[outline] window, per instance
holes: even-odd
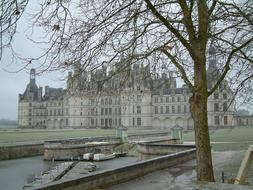
[[[118,122],[120,126],[121,124],[121,118],[119,118],[119,122]]]
[[[109,115],[112,115],[112,108],[109,108]]]
[[[115,115],[117,115],[117,108],[115,108]]]
[[[225,92],[223,95],[223,99],[227,99],[227,94]]]
[[[65,123],[66,126],[68,126],[68,118],[66,118]]]
[[[155,114],[158,114],[158,108],[159,107],[155,106]]]
[[[104,115],[104,108],[101,108],[101,115]]]
[[[175,113],[175,106],[172,106],[172,113]]]
[[[108,113],[108,108],[105,108],[105,115],[109,114]]]
[[[227,125],[228,123],[228,117],[226,116],[224,116],[224,125]]]
[[[109,99],[105,98],[105,105],[108,105],[108,100]]]
[[[141,118],[137,118],[137,126],[141,126]]]
[[[214,99],[219,99],[219,94],[218,93],[214,93],[213,97],[214,95]]]
[[[180,96],[178,96],[177,99],[178,102],[182,101],[181,100]]]
[[[219,116],[214,116],[214,123],[215,125],[219,125]]]
[[[101,99],[101,105],[104,105],[104,99]]]
[[[137,101],[140,102],[142,101],[141,95],[137,95]]]
[[[160,109],[160,113],[163,114],[163,106],[161,106]]]
[[[219,111],[219,104],[218,103],[214,103],[214,111],[217,112]]]
[[[162,104],[163,100],[163,97],[160,97],[160,101]]]
[[[104,119],[101,119],[101,126],[105,125],[104,124]]]
[[[184,113],[187,113],[187,107],[188,106],[184,105]]]
[[[137,106],[137,114],[141,114],[141,106]]]
[[[166,102],[169,102],[169,97],[166,97]]]
[[[228,108],[227,103],[228,102],[224,102],[223,105],[223,111],[226,112]]]
[[[181,107],[182,106],[178,105],[178,113],[181,113]]]
[[[132,121],[133,126],[135,126],[135,118],[133,118]]]
[[[186,102],[186,98],[187,99],[185,95],[184,97],[184,102]]]
[[[115,126],[117,126],[117,117],[115,120]]]
[[[169,113],[170,111],[169,106],[166,106],[166,113]]]
[[[91,115],[95,115],[95,108],[91,108]]]
[[[82,115],[82,112],[80,112],[80,115]]]
[[[155,103],[158,103],[158,97],[155,97]]]
[[[91,118],[91,126],[94,126],[94,118]]]
[[[112,103],[112,99],[110,97],[109,99],[109,105],[113,104]]]
[[[172,100],[172,102],[175,102],[175,97],[173,95]]]

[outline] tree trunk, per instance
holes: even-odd
[[[208,97],[207,92],[206,73],[205,66],[205,58],[201,61],[195,62],[195,76],[194,81],[195,85],[192,93],[194,93],[190,99],[190,107],[192,115],[194,122],[196,150],[197,164],[197,181],[206,181],[213,182],[214,180],[211,150],[209,132],[208,128],[207,105],[207,101]]]

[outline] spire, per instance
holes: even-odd
[[[208,61],[209,65],[207,71],[207,78],[208,88],[210,89],[213,85],[213,84],[217,79],[218,77],[219,79],[220,74],[219,70],[217,66],[217,57],[216,59],[217,52],[214,44],[214,40],[212,38],[211,41],[208,51],[209,57],[208,56]]]
[[[216,55],[216,51],[214,43],[214,41],[212,38],[209,48],[209,53],[208,51],[209,55],[209,68],[215,70],[217,69],[216,63],[217,63]]]
[[[30,71],[30,80],[31,84],[33,82],[35,82],[35,77],[36,73],[34,68],[33,67]]]

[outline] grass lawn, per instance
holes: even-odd
[[[34,141],[41,141],[55,139],[72,138],[77,137],[100,136],[115,136],[116,133],[114,129],[28,129],[6,128],[0,128],[0,144],[8,143],[12,143]],[[212,144],[213,149],[221,151],[226,150],[246,150],[249,144],[253,144],[253,127],[239,127],[241,128],[228,129],[224,129],[214,130],[210,131],[211,142],[235,142],[233,143],[220,143]],[[138,134],[158,132],[165,132],[167,131],[155,130],[150,130],[130,129],[127,134]],[[194,141],[194,132],[183,133],[183,141]]]
[[[229,129],[231,128],[227,129],[212,130],[210,131],[210,135],[211,141],[227,142],[242,141],[253,141],[253,127],[236,127],[238,128]],[[185,141],[193,141],[194,139],[194,133],[192,132],[188,132],[190,133],[184,133],[183,137]]]
[[[13,143],[19,143],[31,141],[35,141],[37,142],[46,140],[59,139],[69,138],[80,137],[101,136],[115,136],[117,132],[113,129],[12,129],[6,128],[4,129],[0,129],[0,144]],[[163,131],[151,130],[142,130],[130,129],[128,133],[129,134],[140,134],[157,132],[161,132]]]
[[[211,130],[210,132],[210,136],[211,142],[222,142],[220,143],[213,143],[212,146],[213,150],[218,151],[237,150],[246,150],[248,146],[248,145],[253,144],[253,127],[237,127],[239,128],[227,129]],[[183,136],[183,140],[186,141],[194,141],[194,135],[193,131],[188,133],[184,133]],[[223,142],[229,142],[227,143],[221,143]],[[229,143],[232,142],[234,143]]]

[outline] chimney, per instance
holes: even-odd
[[[38,101],[42,101],[42,92],[43,88],[41,87],[39,87],[38,92]]]

